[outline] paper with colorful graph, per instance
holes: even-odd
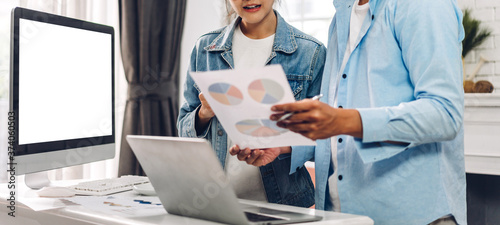
[[[272,65],[264,67],[252,69],[238,70],[224,70],[204,72],[190,72],[191,76],[201,91],[233,143],[237,144],[241,147],[258,148],[264,148],[299,145],[315,145],[315,142],[303,136],[277,126],[275,122],[268,119],[272,113],[270,109],[272,105],[286,103],[294,102],[295,100],[283,69],[280,65]]]

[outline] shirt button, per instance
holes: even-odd
[[[374,15],[372,15],[372,21],[374,19]]]
[[[223,135],[223,131],[222,130],[218,130],[217,134],[219,135],[217,136],[222,136]]]
[[[342,77],[343,78],[345,79],[347,76],[346,74],[343,74]]]
[[[338,177],[339,180],[342,180],[343,178],[342,174],[341,176],[340,174]]]
[[[343,106],[339,106],[338,108],[343,108]]]
[[[340,143],[342,143],[343,139],[341,138],[339,138],[338,141]]]

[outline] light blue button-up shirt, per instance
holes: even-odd
[[[461,11],[454,0],[369,0],[370,7],[354,49],[348,60],[344,70],[340,72],[349,34],[349,22],[353,0],[335,0],[336,14],[330,27],[328,50],[321,91],[326,97],[321,100],[331,105],[337,97],[337,105],[346,108],[356,108],[360,113],[363,126],[363,138],[359,139],[344,135],[337,136],[338,184],[341,212],[366,215],[374,219],[376,224],[427,224],[446,215],[453,215],[459,224],[466,224],[466,197],[463,134],[463,97],[461,51],[461,42],[464,36]],[[320,209],[331,209],[327,186],[328,175],[332,174],[330,139],[319,140],[316,147],[292,147],[292,169],[302,165],[306,160],[314,160],[316,171],[316,207]],[[404,142],[408,144],[391,144],[384,141]]]

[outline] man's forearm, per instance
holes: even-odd
[[[363,131],[362,120],[358,110],[352,109],[342,109],[339,117],[337,120],[344,125],[341,131],[341,134],[344,134],[359,138],[363,138]]]

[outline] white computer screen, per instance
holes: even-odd
[[[94,137],[106,135],[112,135],[112,61],[112,35],[98,32],[56,25],[24,19],[20,19],[19,28],[19,116],[19,135],[18,140],[20,145],[26,144]]]

